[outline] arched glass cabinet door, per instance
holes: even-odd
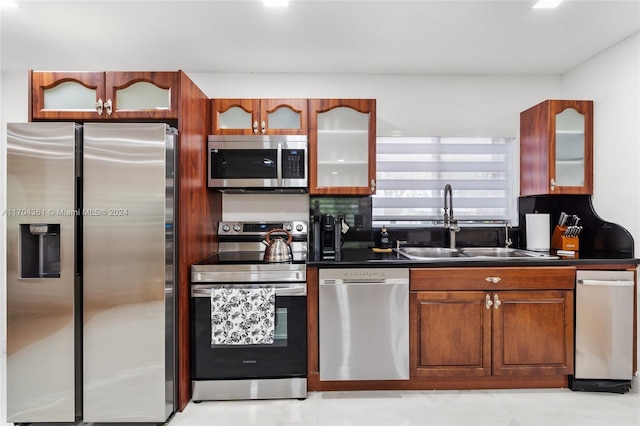
[[[63,120],[67,119],[74,120],[97,119],[101,117],[102,110],[99,105],[99,100],[105,101],[104,72],[50,72],[30,71],[30,85],[31,97],[30,120]]]
[[[211,134],[228,135],[257,135],[259,126],[259,109],[260,101],[257,99],[213,99],[211,102]]]
[[[75,120],[80,121],[102,119],[176,119],[178,115],[178,90],[179,72],[46,72],[32,71],[30,75],[31,97],[31,120]]]
[[[550,166],[551,175],[549,183],[550,193],[567,194],[591,194],[593,185],[593,124],[592,103],[588,101],[556,101],[551,106],[552,116],[554,121],[552,128],[553,134],[551,139],[553,143],[550,149]]]
[[[375,100],[341,99],[330,99],[326,100],[311,100],[309,109],[310,121],[310,179],[309,194],[356,195],[370,195],[375,193],[376,184],[375,177],[375,144],[376,126]]]
[[[295,134],[304,135],[308,134],[308,128],[307,99],[262,99],[260,105],[260,133],[264,134],[279,135],[293,135]]]
[[[584,121],[585,123],[584,115],[572,108],[568,108],[556,115],[555,144],[555,185],[560,186],[572,186],[577,187],[584,186],[585,180],[585,149],[584,144],[585,136]]]
[[[520,113],[520,196],[564,194],[588,195],[593,193],[593,100],[546,100]]]
[[[171,119],[178,119],[178,86],[179,76],[178,72],[107,72],[106,77],[106,100],[104,105],[106,118]]]
[[[304,135],[308,134],[307,99],[212,99],[211,134],[228,135]]]

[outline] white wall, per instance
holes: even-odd
[[[640,172],[638,166],[640,162],[640,32],[621,42],[565,74],[562,79],[562,97],[569,99],[592,99],[594,103],[594,194],[592,199],[596,212],[605,220],[619,224],[629,230],[633,236],[637,248],[640,243]]]
[[[377,98],[377,133],[381,136],[403,135],[408,136],[468,136],[472,135],[517,136],[519,132],[519,112],[549,97],[560,96],[561,82],[560,76],[526,77],[478,76],[365,75],[361,74],[217,74],[187,73],[209,98],[233,98],[237,97],[266,98],[272,97],[325,98]]]

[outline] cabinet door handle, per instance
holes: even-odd
[[[253,123],[253,130],[254,134],[257,134],[258,132],[258,123],[256,119]]]
[[[486,294],[485,301],[485,306],[487,310],[490,310],[493,303],[489,294]]]
[[[112,101],[113,100],[109,99],[104,103],[104,106],[106,110],[107,115],[111,115],[112,113]]]
[[[372,193],[375,192],[376,188],[376,183],[375,179],[371,179],[370,188]]]
[[[99,98],[96,103],[95,106],[96,110],[98,114],[98,115],[102,115],[103,111],[103,102],[101,98]]]
[[[264,120],[261,123],[261,133],[264,134],[266,130],[266,124]]]
[[[501,278],[499,277],[487,277],[486,276],[485,281],[490,282],[494,284],[496,284],[501,281]]]
[[[554,178],[551,178],[550,185],[551,192],[552,191],[554,191],[556,186],[556,182]]]
[[[493,302],[494,309],[498,309],[498,308],[501,304],[502,303],[499,299],[498,295],[496,294],[494,294],[494,304]]]

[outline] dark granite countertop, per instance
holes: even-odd
[[[579,267],[583,265],[621,265],[640,264],[640,259],[619,257],[612,257],[616,254],[578,252],[576,257],[561,257],[557,259],[504,259],[499,258],[489,259],[485,257],[474,260],[468,259],[463,260],[455,259],[415,260],[409,259],[395,252],[387,253],[377,253],[368,248],[347,248],[342,250],[342,257],[341,261],[315,259],[312,252],[307,255],[307,265],[313,267],[343,268],[352,267],[461,267],[520,266],[574,266]]]

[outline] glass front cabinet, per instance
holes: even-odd
[[[211,104],[212,115],[211,120],[211,134],[222,135],[304,135],[308,134],[307,111],[307,99],[212,99]]]
[[[559,194],[593,194],[593,100],[547,100],[520,113],[520,196]]]
[[[31,92],[30,103],[30,120],[76,120],[80,121],[102,119],[178,119],[178,90],[179,72],[52,72],[30,71],[30,88]]]
[[[376,99],[311,99],[309,103],[309,194],[352,195],[370,195],[375,193],[376,185]]]

